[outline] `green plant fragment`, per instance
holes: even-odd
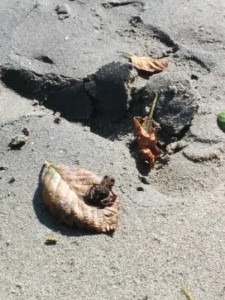
[[[224,132],[225,132],[225,109],[219,113],[217,117],[217,123],[219,128]]]
[[[184,286],[182,288],[183,293],[184,293],[188,300],[194,300],[193,296],[190,290],[188,290],[190,289]]]

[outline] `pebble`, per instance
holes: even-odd
[[[22,133],[26,136],[29,136],[29,131],[27,127],[25,127],[22,129]]]
[[[138,186],[137,189],[137,191],[144,191],[144,188],[140,186]]]
[[[39,101],[37,100],[33,100],[32,102],[32,106],[37,106],[39,103]]]
[[[8,145],[10,148],[10,149],[14,150],[18,150],[19,149],[23,146],[25,145],[26,141],[26,137],[23,135],[18,135],[14,137],[13,137],[11,141]]]
[[[61,123],[62,119],[59,117],[57,117],[54,119],[54,123],[59,124]]]
[[[142,183],[147,184],[148,184],[149,186],[150,182],[149,178],[145,176],[140,176],[139,174],[139,178]]]
[[[52,245],[56,245],[57,243],[57,239],[53,237],[48,237],[45,242],[44,244],[49,246]]]
[[[15,177],[11,177],[11,179],[7,182],[10,184],[14,182],[15,182]]]
[[[55,9],[58,15],[58,19],[60,20],[64,20],[64,19],[69,17],[71,13],[71,10],[68,4],[65,3],[61,5],[57,5]]]
[[[7,167],[1,166],[0,167],[0,171],[3,171],[9,169]]]

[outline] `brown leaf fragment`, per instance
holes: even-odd
[[[140,117],[134,117],[134,123],[137,135],[138,146],[139,150],[139,154],[142,159],[148,161],[149,164],[151,168],[153,168],[155,164],[156,159],[161,156],[163,152],[157,145],[157,133],[160,127],[157,126],[157,122],[156,125],[152,126],[151,130],[148,133],[142,126],[143,122],[144,123],[145,119]]]
[[[83,200],[93,186],[102,183],[102,178],[85,169],[77,167],[71,167],[63,165],[53,165],[45,161],[45,166],[43,171],[42,182],[43,201],[51,212],[54,215],[62,222],[70,226],[74,226],[87,229],[98,232],[107,232],[114,231],[118,225],[120,205],[119,199],[111,190],[110,193],[111,197],[115,196],[115,200],[112,205],[101,208],[88,204]]]
[[[163,70],[168,67],[168,60],[165,58],[159,58],[145,57],[141,57],[133,55],[130,58],[131,61],[134,67],[140,70],[152,73],[164,71]]]
[[[156,159],[161,156],[163,152],[157,145],[157,134],[160,128],[159,124],[158,123],[154,121],[153,116],[154,111],[158,98],[158,94],[156,94],[153,103],[149,116],[144,117],[146,118],[138,117],[134,117],[134,124],[137,136],[138,146],[139,150],[139,154],[142,159],[148,161],[149,164],[151,168],[153,168],[155,164]]]

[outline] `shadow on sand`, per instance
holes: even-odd
[[[129,150],[131,155],[134,159],[136,164],[136,167],[141,175],[146,176],[148,176],[151,170],[151,166],[150,168],[149,163],[140,158],[138,154],[138,146],[137,139],[134,139],[129,145]]]

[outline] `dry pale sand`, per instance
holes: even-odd
[[[43,0],[1,1],[0,20],[0,63],[1,67],[0,110],[0,299],[30,299],[145,300],[162,300],[187,299],[182,290],[183,285],[189,288],[195,300],[210,300],[225,299],[225,151],[225,134],[217,127],[216,116],[225,106],[225,12],[224,1],[166,0],[119,1]],[[116,191],[120,196],[122,204],[120,226],[113,236],[92,234],[63,226],[46,210],[42,201],[39,177],[42,165],[46,159],[55,163],[74,164],[88,168],[100,175],[111,174],[116,178]],[[170,159],[168,163],[158,162],[155,169],[148,173],[145,166],[138,161],[135,155],[135,137],[132,120],[134,114],[144,115],[149,108],[149,103],[154,91],[161,93],[155,116],[162,126],[160,137],[167,146]],[[140,55],[169,56],[169,68],[163,72],[149,77],[138,74],[118,52],[121,51]],[[8,144],[26,126],[30,133],[26,143],[20,150],[10,150]],[[48,236],[58,238],[57,244],[52,246],[44,245]],[[62,115],[61,122],[57,125],[53,111],[60,111]],[[143,175],[149,184],[140,181]]]

